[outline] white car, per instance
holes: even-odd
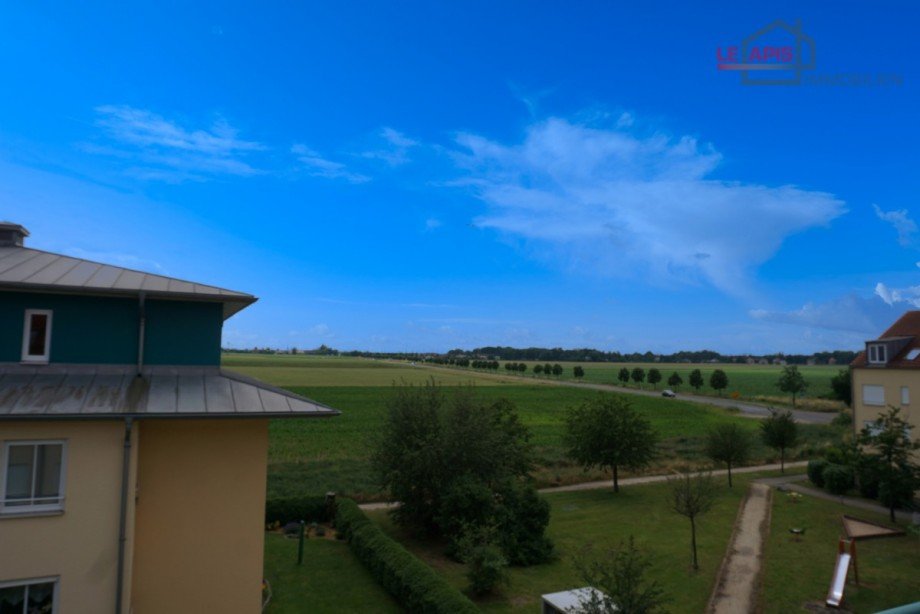
[[[663,397],[672,398],[676,397],[676,393],[670,389],[666,389],[662,391],[662,395]]]

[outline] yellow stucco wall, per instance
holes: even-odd
[[[245,420],[173,420],[145,421],[140,434],[138,468],[132,604],[134,614],[176,614],[210,612],[255,614],[260,611],[261,587],[263,568],[264,506],[266,479],[268,438],[268,420],[249,419]]]
[[[68,614],[115,612],[118,531],[124,430],[123,422],[56,421],[52,422],[4,422],[0,423],[0,441],[37,439],[66,440],[64,513],[51,516],[25,517],[0,516],[0,581],[59,576],[60,612]]]
[[[881,412],[888,412],[888,406],[901,407],[901,417],[913,426],[912,433],[920,436],[920,370],[912,369],[872,368],[854,368],[852,372],[854,420],[854,427],[857,433],[861,430],[866,422],[876,419]],[[879,385],[884,387],[884,405],[868,405],[863,402],[863,385]],[[910,404],[901,404],[901,386],[908,386]]]

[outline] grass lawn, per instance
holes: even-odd
[[[401,612],[402,610],[353,555],[345,542],[322,539],[310,539],[305,542],[303,567],[297,565],[297,540],[287,539],[277,533],[267,533],[265,537],[265,576],[272,585],[273,597],[266,614],[313,614],[349,612]]]
[[[572,563],[572,557],[587,545],[600,549],[613,546],[633,535],[637,544],[651,556],[652,566],[648,576],[660,582],[670,599],[668,611],[695,613],[704,611],[729,539],[740,501],[752,476],[745,475],[736,477],[734,489],[729,490],[724,479],[717,479],[719,495],[713,509],[698,521],[699,572],[693,572],[690,565],[690,526],[686,519],[669,510],[667,484],[658,484],[624,487],[618,495],[606,490],[551,494],[546,496],[552,507],[548,533],[555,543],[559,558],[551,563],[525,568],[511,568],[511,584],[499,595],[477,601],[484,610],[500,612],[537,612],[541,594],[584,586]],[[441,545],[416,539],[393,525],[385,511],[375,511],[368,514],[377,522],[461,590],[466,588],[465,567],[445,557]]]
[[[794,503],[783,493],[775,492],[770,537],[767,545],[763,600],[764,613],[783,613],[799,611],[808,602],[823,602],[829,587],[836,558],[838,539],[843,533],[841,518],[843,513],[891,526],[886,516],[846,507],[833,502],[806,496]],[[917,537],[909,535],[857,542],[860,586],[847,585],[843,607],[854,612],[872,612],[920,600],[920,542]],[[794,540],[787,530],[792,527],[802,527],[807,530],[799,542]]]

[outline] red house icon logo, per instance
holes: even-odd
[[[737,71],[741,73],[742,85],[801,85],[803,71],[815,69],[815,45],[812,38],[803,33],[800,21],[792,25],[781,20],[777,20],[745,38],[739,46],[718,47],[717,52],[717,69],[722,70]]]

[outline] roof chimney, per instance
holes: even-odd
[[[29,236],[29,232],[21,225],[8,222],[0,222],[0,247],[22,247],[24,242],[25,237]]]

